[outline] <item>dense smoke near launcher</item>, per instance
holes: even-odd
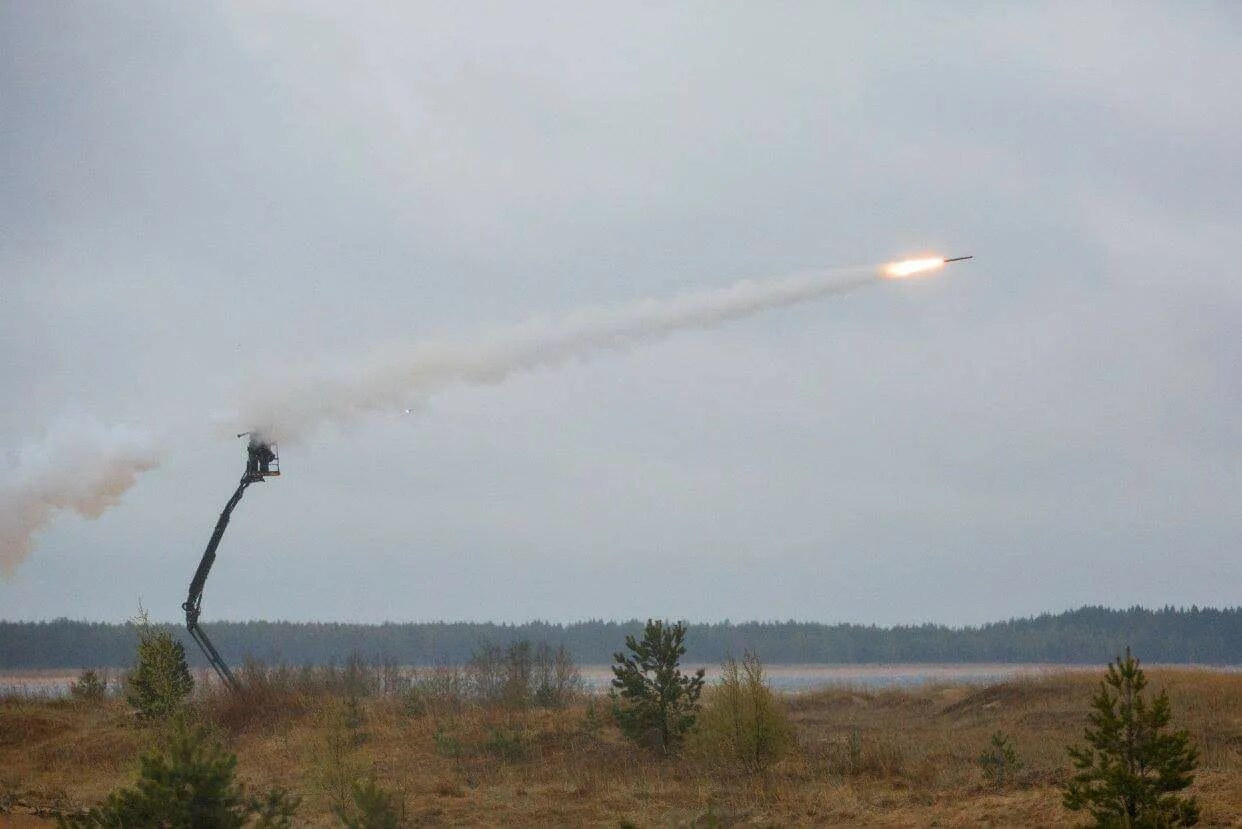
[[[680,330],[706,327],[771,310],[844,293],[884,279],[907,279],[937,270],[953,259],[925,258],[872,266],[811,271],[777,279],[740,281],[728,287],[690,292],[677,296],[580,310],[553,321],[534,322],[484,337],[471,344],[430,344],[385,351],[335,367],[314,365],[279,383],[258,384],[229,419],[229,431],[256,429],[269,441],[303,437],[325,422],[344,421],[368,412],[393,411],[412,406],[447,386],[497,384],[514,374],[656,339]],[[33,548],[33,537],[57,512],[67,510],[92,519],[117,503],[141,473],[159,465],[154,441],[137,430],[66,421],[53,427],[42,442],[19,447],[0,487],[0,575],[9,575]]]

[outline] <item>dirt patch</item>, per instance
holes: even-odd
[[[1010,712],[1029,707],[1036,704],[1046,705],[1051,701],[1048,687],[1034,682],[1019,681],[989,686],[975,691],[941,708],[940,715],[958,717],[980,712],[995,712],[999,710]]]

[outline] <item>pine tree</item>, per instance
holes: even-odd
[[[70,685],[70,695],[77,700],[91,702],[97,702],[106,698],[108,687],[108,676],[105,670],[102,676],[95,669],[83,669],[78,679]]]
[[[173,721],[163,748],[142,757],[140,778],[134,787],[111,793],[104,805],[81,816],[62,819],[61,826],[73,827],[242,827],[252,820],[258,827],[288,827],[298,802],[281,790],[272,790],[261,800],[248,798],[244,789],[235,779],[236,758],[211,739],[204,727],[191,727],[184,716],[176,716]]]
[[[681,622],[674,625],[648,619],[641,642],[627,634],[625,642],[632,656],[617,651],[614,655],[612,699],[614,715],[623,732],[632,739],[646,742],[666,753],[675,749],[694,722],[704,681],[704,670],[700,669],[690,677],[680,672],[679,663],[684,653],[685,624]]]
[[[1198,754],[1186,731],[1166,732],[1172,717],[1168,693],[1164,690],[1149,704],[1142,694],[1148,682],[1140,665],[1127,648],[1124,659],[1119,658],[1112,664],[1091,703],[1092,710],[1084,734],[1089,746],[1068,749],[1076,772],[1066,786],[1063,801],[1068,810],[1088,810],[1100,826],[1165,826],[1192,825],[1198,821],[1199,808],[1195,799],[1176,794],[1191,784]]]
[[[143,717],[155,719],[164,718],[178,710],[193,689],[193,680],[189,673],[184,644],[174,639],[166,629],[153,627],[143,614],[139,613],[139,640],[135,666],[128,676],[127,700]]]
[[[397,829],[404,821],[404,810],[395,794],[382,788],[373,777],[353,783],[352,790],[353,808],[334,807],[334,812],[346,829]]]
[[[1014,774],[1021,766],[1017,753],[1007,735],[998,730],[991,735],[989,746],[980,754],[977,761],[983,771],[985,778],[992,782],[998,790],[1003,788],[1007,782],[1011,782]]]

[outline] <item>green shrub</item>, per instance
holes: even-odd
[[[463,754],[461,741],[456,735],[446,730],[443,724],[439,724],[433,736],[437,754],[452,759],[460,759]]]
[[[354,782],[351,789],[352,803],[347,806],[337,805],[333,811],[347,829],[395,829],[404,823],[404,808],[399,804],[396,794],[388,791],[380,786],[373,776],[366,779]]]
[[[348,732],[351,743],[356,746],[362,745],[369,736],[364,729],[366,724],[366,716],[362,709],[359,696],[351,689],[347,693],[342,713],[342,721]]]
[[[70,827],[240,827],[248,824],[263,827],[286,827],[291,825],[299,801],[282,790],[274,789],[261,798],[250,797],[235,779],[236,758],[210,738],[205,728],[191,726],[183,715],[177,715],[167,734],[162,748],[142,757],[140,778],[134,787],[113,792],[102,806],[85,814],[61,819],[60,825]]]
[[[369,666],[360,654],[355,652],[350,655],[340,676],[341,691],[347,696],[352,698],[371,696],[378,688],[380,681],[378,672]]]
[[[1000,731],[995,731],[991,737],[989,745],[980,755],[977,760],[986,779],[998,789],[1002,789],[1007,782],[1012,782],[1013,775],[1021,767],[1021,763],[1014,748],[1005,734]]]
[[[107,695],[108,678],[106,670],[102,676],[93,669],[84,669],[77,680],[70,685],[70,694],[74,699],[86,702],[97,702],[103,700]]]
[[[366,767],[357,756],[355,735],[346,722],[344,707],[336,700],[325,700],[318,714],[318,737],[311,746],[305,762],[310,780],[334,808],[349,808],[353,795],[353,784],[362,777]]]
[[[581,729],[584,734],[590,737],[597,737],[604,723],[604,717],[600,712],[600,708],[596,701],[596,697],[593,695],[587,698],[584,714],[581,724]]]
[[[489,739],[485,746],[490,753],[507,762],[520,762],[528,759],[530,752],[528,739],[523,732],[515,730],[493,729]]]
[[[147,620],[145,614],[140,614],[138,621],[139,637],[135,665],[127,677],[128,692],[127,701],[146,719],[162,719],[178,711],[192,691],[194,684],[189,672],[183,643],[174,639],[166,629],[153,626]]]
[[[696,753],[705,759],[726,761],[752,773],[764,770],[783,755],[792,741],[792,725],[782,702],[767,685],[761,662],[756,654],[747,651],[740,663],[730,656],[723,664],[720,682],[711,690],[693,732],[692,740]]]

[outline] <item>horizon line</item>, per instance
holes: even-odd
[[[1121,607],[1098,604],[1087,604],[1060,610],[1049,610],[974,623],[954,623],[929,620],[887,623],[839,620],[829,621],[789,618],[749,619],[735,620],[727,618],[710,621],[651,616],[647,619],[680,622],[693,626],[809,625],[829,627],[846,626],[884,628],[937,627],[963,629],[1070,614],[1088,610],[1099,610],[1117,613],[1133,612],[1162,613],[1216,612],[1221,613],[1242,612],[1242,604],[1218,606],[1192,604],[1188,605],[1165,605],[1153,607],[1137,604]],[[239,625],[254,624],[331,625],[366,627],[453,625],[473,625],[517,628],[538,625],[561,627],[598,624],[628,625],[645,623],[644,617],[632,617],[624,619],[596,617],[556,621],[536,618],[520,621],[506,621],[459,619],[398,620],[368,621],[329,619],[255,618],[247,619],[206,619],[207,624]],[[84,619],[60,616],[40,619],[0,619],[0,624],[44,624],[63,623],[120,626],[136,623],[134,619],[114,620]],[[156,619],[151,624],[182,626],[182,619]]]

